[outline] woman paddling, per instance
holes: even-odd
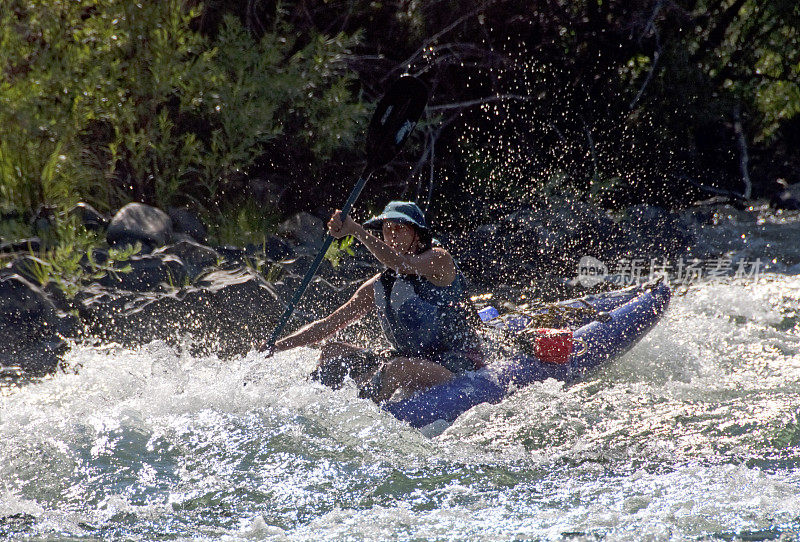
[[[398,390],[405,395],[446,382],[455,376],[484,366],[479,338],[473,325],[476,319],[465,296],[464,279],[447,250],[434,244],[422,211],[414,202],[391,201],[381,214],[360,225],[348,217],[342,222],[340,210],[335,212],[328,223],[329,233],[336,239],[351,235],[364,244],[387,269],[366,281],[348,301],[328,316],[307,325],[296,332],[276,342],[276,351],[318,343],[377,308],[384,335],[393,348],[389,352],[379,353],[342,342],[328,342],[322,347],[318,364],[311,377],[333,388],[339,388],[347,375],[355,380],[361,391],[360,395],[381,402],[390,399]],[[371,234],[366,228],[381,229],[383,240]]]

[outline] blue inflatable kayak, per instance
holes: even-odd
[[[655,283],[558,303],[551,306],[547,311],[571,315],[571,320],[558,329],[542,329],[535,324],[543,311],[530,313],[516,313],[500,316],[494,310],[484,310],[482,316],[491,330],[510,344],[509,348],[515,353],[478,371],[469,373],[400,401],[385,404],[384,408],[397,418],[419,429],[440,420],[451,422],[467,410],[481,403],[498,403],[516,390],[533,382],[552,378],[566,382],[574,381],[596,366],[619,357],[633,346],[658,322],[668,305],[671,293],[667,285]]]

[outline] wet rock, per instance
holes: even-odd
[[[17,274],[0,278],[0,364],[4,366],[16,366],[29,373],[41,373],[54,369],[60,361],[58,357],[65,347],[62,337],[73,335],[77,328],[77,321],[73,316],[60,314],[52,303],[41,289]]]
[[[40,237],[31,237],[31,238],[9,241],[0,243],[0,253],[36,252],[40,250],[42,245]]]
[[[667,219],[669,214],[668,211],[660,207],[642,204],[629,207],[626,211],[625,216],[626,222],[631,222],[639,224],[643,224],[654,223],[658,221],[662,221]]]
[[[18,377],[23,375],[40,376],[52,373],[63,363],[63,356],[69,349],[68,342],[56,336],[51,336],[50,338],[31,344],[22,345],[11,351],[0,349],[0,367],[4,368],[4,373],[13,368],[9,375]]]
[[[349,298],[358,286],[378,272],[374,262],[367,262],[353,258],[343,258],[339,266],[335,269],[329,260],[323,260],[306,290],[298,307],[302,311],[317,318],[323,316],[336,309]],[[303,255],[281,265],[282,271],[274,285],[281,298],[287,300],[291,298],[301,283],[311,265],[313,259],[313,255]]]
[[[133,245],[138,241],[144,246],[142,252],[149,252],[154,248],[163,246],[169,242],[173,235],[172,222],[169,216],[162,210],[140,203],[130,203],[123,207],[114,215],[108,228],[106,237],[109,244],[115,246]]]
[[[278,230],[279,234],[308,249],[315,250],[320,249],[324,241],[326,231],[323,220],[309,213],[301,212],[294,215],[279,225]]]
[[[624,234],[622,228],[603,210],[581,201],[567,201],[554,208],[554,212],[550,219],[550,224],[567,224],[564,230],[567,234],[567,247],[569,256],[568,260],[570,265],[576,264],[580,258],[587,255],[607,259],[616,257],[628,249],[624,244]]]
[[[688,229],[692,230],[712,223],[714,216],[714,212],[712,208],[704,206],[695,206],[683,210],[679,214],[680,220]]]
[[[81,223],[86,229],[95,231],[103,229],[108,225],[109,219],[103,214],[87,203],[79,202],[69,211],[69,215],[76,216]]]
[[[15,275],[0,278],[0,348],[9,348],[36,338],[48,321],[53,321],[55,314],[55,308],[46,298],[42,290],[22,277]]]
[[[186,234],[199,243],[205,243],[207,240],[207,229],[195,214],[184,208],[169,207],[167,212],[172,222],[173,230],[176,233],[181,233]]]
[[[188,277],[187,272],[181,259],[173,254],[160,254],[135,256],[121,265],[130,265],[131,269],[129,272],[114,272],[110,271],[103,277],[96,282],[103,286],[133,292],[143,292],[157,289],[162,285],[173,287],[179,287],[183,285]]]
[[[148,292],[140,294],[120,292],[114,289],[86,290],[83,300],[83,315],[90,333],[105,340],[129,344],[141,344],[158,339],[174,342],[189,333],[193,336],[192,349],[199,353],[212,353],[225,357],[243,354],[268,336],[272,326],[283,309],[283,303],[276,287],[249,267],[228,270],[217,270],[204,275],[197,285],[167,293]]]
[[[550,275],[566,276],[572,273],[581,256],[610,257],[620,250],[620,229],[610,217],[584,202],[553,198],[545,205],[524,207],[506,215],[496,224],[484,225],[471,233],[468,241],[459,243],[461,251],[457,255],[465,270],[469,271],[480,282],[490,283],[500,281],[522,282],[542,279]]]
[[[227,264],[242,264],[247,256],[246,250],[240,247],[229,245],[221,245],[214,247],[214,250],[221,255]]]
[[[727,203],[714,206],[710,223],[715,226],[728,224],[729,225],[750,223],[754,223],[757,219],[757,213],[752,209],[743,209]]]
[[[628,208],[621,223],[625,229],[630,251],[634,253],[631,257],[674,257],[686,251],[694,242],[694,234],[680,216],[657,206],[639,205]]]
[[[263,244],[250,244],[245,247],[246,254],[251,256],[256,255],[264,256],[267,260],[278,261],[293,257],[295,254],[290,244],[285,240],[276,236],[268,235]]]
[[[202,273],[205,269],[216,265],[222,260],[222,256],[215,250],[207,246],[192,241],[184,240],[171,245],[164,247],[153,252],[153,256],[170,255],[177,257],[182,264],[183,268],[183,274],[193,279]]]
[[[50,282],[41,288],[47,298],[54,306],[59,313],[60,314],[67,314],[76,309],[76,305],[74,299],[67,297],[59,285],[54,282]],[[74,329],[70,329],[65,335],[73,336]]]
[[[284,279],[295,279],[299,282],[306,273],[312,263],[314,258],[312,255],[304,254],[290,260],[282,265]],[[317,271],[317,275],[325,274],[330,265],[330,263],[323,259]]]
[[[332,277],[330,280],[334,285],[341,286],[352,283],[360,284],[378,273],[382,271],[382,265],[372,257],[362,258],[357,256],[344,257],[337,268],[332,268]]]

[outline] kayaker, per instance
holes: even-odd
[[[448,251],[433,240],[423,213],[414,202],[393,201],[388,203],[382,213],[360,225],[349,217],[342,221],[340,210],[334,213],[328,223],[329,232],[336,240],[351,235],[360,241],[387,269],[364,282],[349,300],[328,316],[311,323],[275,343],[276,351],[319,343],[374,310],[378,311],[383,332],[393,349],[387,352],[378,352],[340,341],[329,341],[322,345],[319,362],[311,377],[333,388],[340,388],[346,376],[353,378],[359,387],[361,396],[380,402],[389,400],[399,389],[404,396],[446,382],[455,376],[484,366],[483,355],[474,324],[477,319],[466,298],[464,280]],[[367,229],[380,229],[383,239],[370,233]]]

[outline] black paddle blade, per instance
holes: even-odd
[[[412,76],[402,76],[391,85],[378,104],[370,122],[367,132],[366,145],[368,160],[368,168],[374,170],[388,163],[401,149],[416,125],[424,109],[428,99],[428,89],[420,80]]]

